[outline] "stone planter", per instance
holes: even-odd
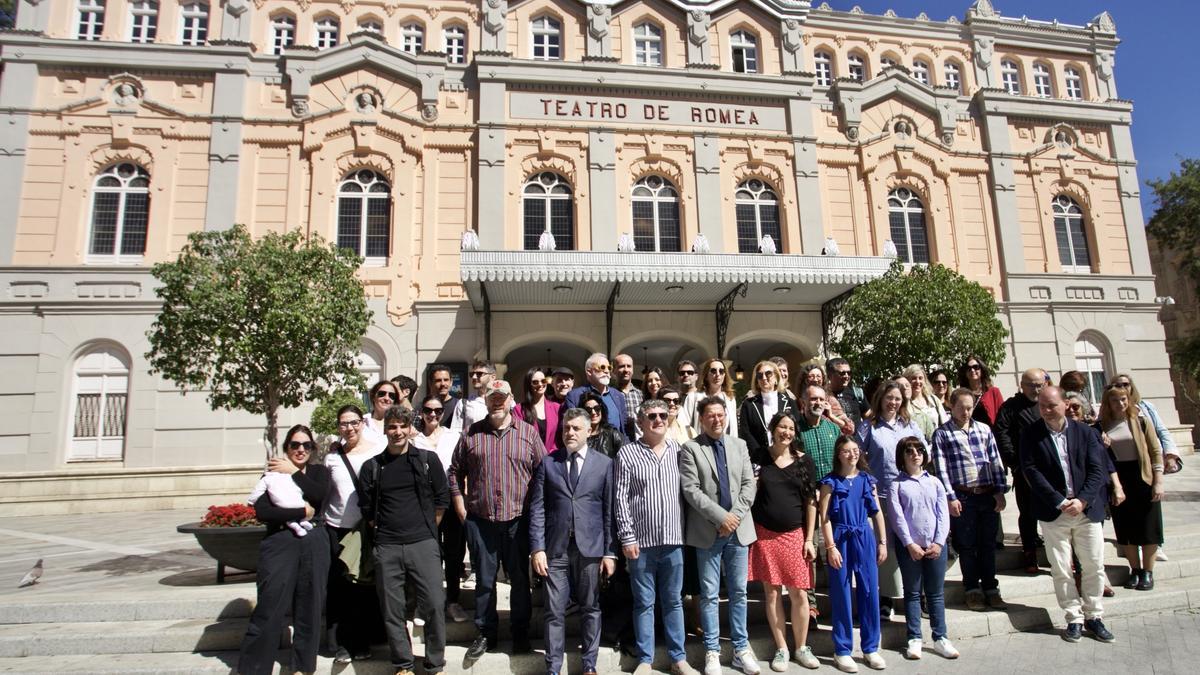
[[[201,527],[199,521],[178,526],[177,532],[193,534],[204,551],[217,561],[217,583],[224,583],[226,566],[250,572],[256,571],[258,563],[260,544],[267,531],[265,525],[242,527]]]

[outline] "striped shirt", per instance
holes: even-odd
[[[513,417],[510,426],[500,430],[494,429],[487,418],[470,426],[455,450],[448,475],[449,490],[452,497],[465,496],[467,513],[494,522],[507,522],[523,515],[526,498],[535,470],[547,453],[535,427]]]
[[[989,426],[972,419],[965,431],[952,419],[937,428],[932,437],[933,455],[937,475],[945,487],[948,499],[952,501],[957,499],[953,486],[968,487],[993,486],[1002,493],[1007,490],[1004,467],[995,438]]]
[[[622,546],[636,544],[641,548],[683,544],[683,515],[681,481],[679,466],[680,444],[668,439],[664,442],[666,447],[660,457],[656,456],[652,448],[640,441],[624,445],[614,459],[615,488],[613,498],[618,537]]]

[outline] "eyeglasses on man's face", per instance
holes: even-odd
[[[481,378],[489,374],[489,371],[479,370],[475,371],[471,371],[469,374],[469,377],[474,378]]]
[[[696,370],[680,370],[677,374],[681,377],[691,377],[696,375]]]
[[[668,413],[664,412],[648,412],[644,415],[647,420],[656,421],[665,421],[668,417]]]

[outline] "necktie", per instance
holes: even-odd
[[[572,492],[575,492],[579,477],[579,457],[578,452],[572,452],[569,465],[569,486]]]
[[[719,491],[719,505],[728,512],[732,507],[732,501],[731,497],[727,462],[723,440],[718,439],[714,439],[712,444],[715,460]]]

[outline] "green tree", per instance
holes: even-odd
[[[911,364],[952,368],[973,354],[991,364],[999,364],[1005,355],[1004,340],[1008,333],[997,316],[997,306],[991,294],[978,284],[941,265],[914,266],[908,272],[898,259],[883,276],[858,287],[834,308],[830,327],[830,350],[849,360],[862,378],[893,375]]]
[[[227,230],[192,233],[176,261],[156,264],[151,272],[162,283],[157,292],[164,305],[148,334],[150,368],[183,390],[208,390],[207,402],[215,409],[238,409],[265,416],[268,457],[277,444],[278,408],[295,406],[325,397],[332,389],[364,385],[354,361],[371,318],[362,284],[355,275],[362,260],[350,251],[338,249],[315,237],[308,239],[298,232],[270,233],[256,241],[242,225]]]
[[[345,405],[356,405],[370,416],[370,410],[364,405],[363,396],[359,391],[349,388],[342,388],[334,391],[322,398],[314,409],[310,419],[310,427],[317,436],[322,438],[338,433],[337,420],[337,411]]]
[[[1150,180],[1146,183],[1154,190],[1158,206],[1147,226],[1147,234],[1157,240],[1163,253],[1162,258],[1172,265],[1200,291],[1200,256],[1195,255],[1197,242],[1200,242],[1200,159],[1182,159],[1178,172],[1172,172],[1166,180]],[[1198,405],[1195,384],[1200,378],[1200,333],[1181,337],[1171,350],[1177,378],[1185,395],[1193,405]]]

